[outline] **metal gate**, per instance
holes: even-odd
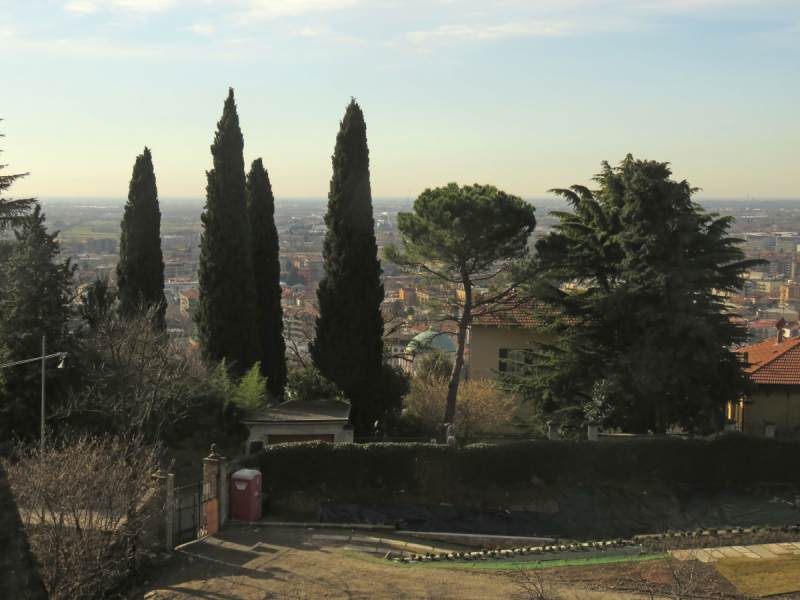
[[[202,517],[201,495],[204,483],[200,482],[175,489],[175,506],[173,520],[173,535],[174,545],[177,546],[197,539],[203,524]]]
[[[218,529],[218,500],[215,494],[211,493],[211,487],[208,481],[193,484],[175,489],[175,506],[173,520],[173,538],[175,546],[187,543],[209,534],[215,533]]]

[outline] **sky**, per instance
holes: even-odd
[[[8,192],[13,197],[125,198],[135,157],[147,146],[152,150],[160,198],[204,197],[211,145],[228,89],[233,86],[244,136],[246,165],[262,156],[277,198],[327,196],[335,137],[348,102],[355,96],[366,117],[373,196],[404,198],[452,182],[489,184],[525,198],[546,198],[548,189],[590,183],[604,160],[616,165],[627,155],[672,163],[673,176],[702,189],[697,198],[800,198],[800,2],[793,0],[439,0],[0,0],[0,145],[4,174],[30,172]]]

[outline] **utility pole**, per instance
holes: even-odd
[[[45,363],[46,357],[45,344],[46,336],[42,336],[42,352],[41,383],[41,420],[40,443],[40,457],[43,461],[45,446]]]

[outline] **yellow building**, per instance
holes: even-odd
[[[737,429],[749,434],[764,435],[774,431],[776,435],[783,436],[793,435],[800,431],[800,338],[784,339],[783,332],[779,331],[778,337],[768,339],[760,343],[737,350],[743,361],[750,364],[747,371],[751,379],[756,385],[756,391],[742,401],[728,406],[728,418],[737,420]]]
[[[780,303],[791,303],[800,302],[800,285],[789,283],[791,284],[784,284],[780,286]]]
[[[507,363],[506,359],[514,360],[522,358],[520,351],[535,349],[533,342],[548,342],[552,337],[532,330],[531,326],[539,324],[532,315],[532,310],[528,304],[505,312],[481,315],[474,318],[469,334],[469,365],[470,379],[493,379],[497,377],[497,371],[506,372],[518,369],[515,365]],[[523,403],[521,395],[513,398],[516,407],[512,415],[527,420],[532,416],[533,407]],[[520,433],[510,425],[496,432],[504,434]]]

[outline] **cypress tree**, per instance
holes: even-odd
[[[164,293],[164,266],[160,235],[160,224],[161,216],[151,152],[146,146],[143,153],[136,157],[130,184],[128,198],[121,223],[120,254],[117,270],[117,281],[119,297],[119,311],[121,316],[128,317],[157,306],[155,326],[159,329],[165,328],[164,317],[166,310],[166,301]]]
[[[380,279],[381,271],[375,236],[369,175],[369,157],[363,113],[354,99],[347,108],[338,133],[333,158],[333,174],[330,186],[328,209],[325,220],[328,229],[323,246],[324,272],[317,291],[320,315],[316,322],[316,337],[311,347],[311,355],[317,368],[341,389],[352,405],[351,419],[359,433],[371,433],[374,422],[385,415],[387,398],[382,392],[383,319],[381,311],[384,289]]]
[[[252,251],[259,329],[261,374],[267,378],[267,390],[273,398],[283,398],[287,375],[283,331],[283,315],[281,301],[279,244],[278,235],[274,220],[274,199],[268,174],[260,158],[253,162],[247,178],[248,210],[252,233]]]
[[[247,213],[247,195],[243,153],[243,141],[232,88],[225,102],[212,146],[213,168],[207,172],[207,199],[201,218],[203,226],[199,264],[199,297],[194,318],[197,324],[197,333],[204,360],[215,361],[225,359],[233,377],[241,376],[253,366],[258,356],[257,320],[253,271],[250,226]]]

